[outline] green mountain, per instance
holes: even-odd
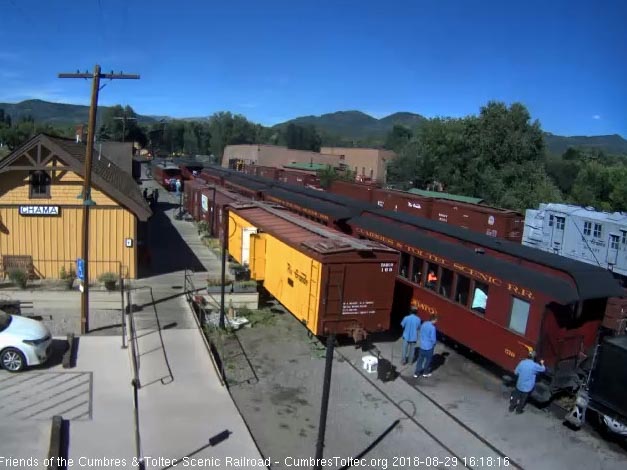
[[[273,128],[282,128],[291,123],[302,125],[313,125],[321,132],[331,136],[336,136],[346,140],[366,140],[383,141],[394,125],[404,125],[410,128],[418,127],[426,118],[418,114],[407,112],[400,112],[378,119],[359,111],[342,111],[318,116],[303,116],[278,124]],[[32,116],[37,123],[61,126],[87,122],[89,106],[48,102],[40,100],[28,100],[18,103],[0,103],[0,107],[16,121],[25,116]],[[545,140],[548,152],[561,155],[570,147],[599,149],[609,154],[627,154],[627,140],[619,135],[585,136],[560,136],[545,132]],[[172,119],[166,116],[146,116],[138,115],[139,122],[145,124]],[[107,107],[99,106],[99,117]],[[206,118],[189,118],[189,120],[206,121]]]
[[[4,109],[5,113],[10,115],[13,120],[16,121],[23,117],[32,116],[37,124],[48,124],[60,126],[82,123],[87,123],[89,111],[89,106],[59,103],[55,103],[39,100],[27,100],[19,103],[0,103],[0,109]],[[154,117],[137,115],[139,122],[149,123],[157,121]],[[99,106],[98,111],[99,115],[108,108],[105,106]]]
[[[569,147],[580,148],[588,148],[597,149],[609,154],[627,154],[627,140],[616,134],[611,135],[589,136],[560,136],[549,133],[545,133],[544,137],[547,149],[551,154],[562,155]]]
[[[343,138],[350,139],[379,138],[383,139],[395,124],[405,125],[412,128],[418,125],[426,119],[421,115],[405,112],[401,112],[390,115],[381,119],[377,119],[369,115],[359,111],[341,111],[317,116],[309,116],[299,117],[274,126],[278,128],[284,127],[291,123],[299,125],[313,125],[321,132],[343,137]]]

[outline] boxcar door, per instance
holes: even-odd
[[[325,310],[324,314],[325,316],[336,315],[340,315],[342,312],[343,294],[345,271],[345,265],[329,265],[327,273]]]
[[[250,241],[251,234],[257,234],[257,227],[245,227],[242,231],[242,255],[241,257],[242,261],[242,265],[246,265],[249,264],[250,256],[250,249],[251,239]]]

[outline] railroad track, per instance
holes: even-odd
[[[386,400],[397,409],[411,422],[451,456],[451,460],[441,466],[437,464],[426,463],[422,465],[437,468],[466,468],[470,470],[476,470],[484,468],[506,468],[523,470],[523,466],[512,458],[454,415],[443,406],[422,390],[412,387],[416,393],[434,407],[441,423],[448,427],[453,426],[457,432],[457,436],[463,436],[464,443],[456,445],[451,442],[455,438],[447,439],[425,423],[418,420],[416,416],[416,403],[410,398],[398,399],[392,396],[387,392],[347,356],[340,350],[336,348],[335,353],[358,374],[363,378]],[[411,404],[413,411],[408,411],[402,404]],[[468,454],[467,448],[482,449]],[[441,418],[448,420],[447,424]]]

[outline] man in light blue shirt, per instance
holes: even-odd
[[[516,386],[510,397],[509,411],[513,412],[515,408],[517,414],[521,414],[527,401],[528,397],[535,385],[536,379],[536,375],[545,371],[544,360],[540,360],[540,364],[535,363],[536,353],[533,350],[529,352],[528,358],[521,361],[517,366],[514,373],[518,376]]]
[[[402,365],[406,365],[408,361],[413,362],[415,357],[415,349],[421,322],[420,318],[417,315],[417,307],[412,306],[409,314],[403,318],[401,325],[403,329]]]
[[[423,377],[431,377],[430,368],[435,346],[437,340],[436,335],[436,329],[435,325],[437,322],[437,316],[433,313],[429,321],[424,323],[420,330],[420,348],[414,375],[416,379],[421,373]]]

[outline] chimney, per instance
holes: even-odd
[[[80,124],[76,126],[76,143],[80,143],[84,141],[86,137],[85,132],[85,128],[84,124]]]

